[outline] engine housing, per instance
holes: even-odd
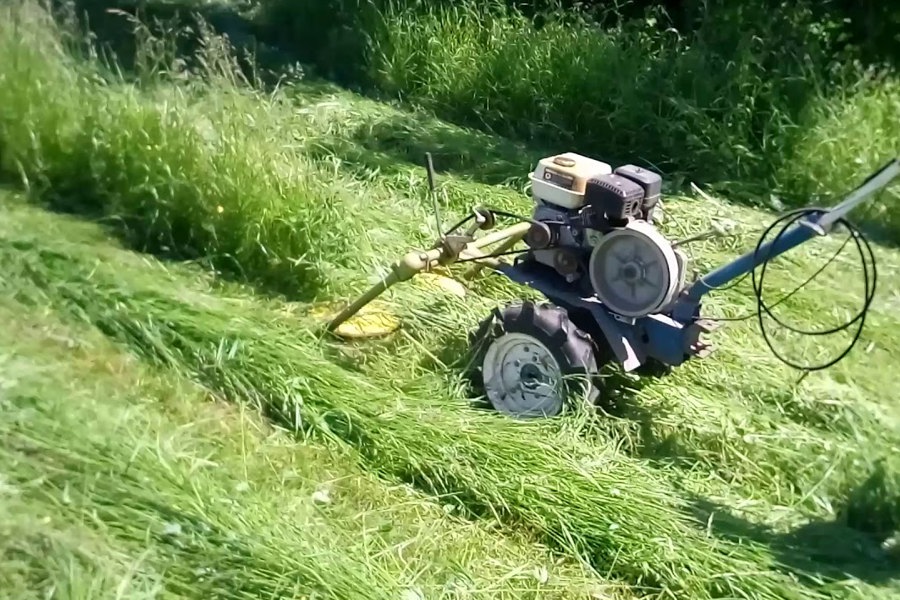
[[[530,249],[529,258],[552,268],[570,285],[579,287],[582,295],[597,297],[612,311],[626,317],[638,317],[661,310],[673,299],[684,283],[686,257],[658,232],[654,224],[654,211],[660,208],[662,178],[658,174],[628,163],[613,170],[608,164],[570,152],[541,160],[532,175],[533,225],[524,239]]]

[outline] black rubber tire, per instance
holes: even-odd
[[[539,303],[525,301],[493,310],[470,336],[469,340],[472,351],[472,367],[469,372],[472,384],[481,392],[485,392],[483,377],[483,364],[491,343],[504,334],[513,332],[528,335],[541,342],[550,352],[556,361],[565,380],[565,393],[567,401],[557,410],[542,415],[550,418],[561,413],[571,397],[576,394],[582,396],[587,392],[589,401],[595,402],[600,392],[593,381],[599,370],[596,348],[590,336],[574,325],[564,309],[551,303]],[[517,415],[506,412],[510,416],[521,418],[533,418],[541,415]],[[586,383],[590,389],[583,389]],[[498,407],[492,405],[494,409],[500,411]]]

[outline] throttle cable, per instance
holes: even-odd
[[[861,230],[846,219],[841,217],[835,224],[844,226],[850,233],[834,254],[811,276],[773,304],[767,304],[763,297],[764,282],[771,256],[766,256],[760,265],[750,271],[753,293],[756,304],[756,311],[739,317],[731,318],[706,317],[715,321],[743,321],[755,317],[766,345],[775,357],[788,366],[807,373],[827,369],[846,357],[860,340],[867,316],[873,302],[877,281],[877,263],[870,243]],[[837,259],[850,240],[854,240],[862,265],[865,295],[862,307],[852,319],[835,327],[818,331],[801,329],[787,324],[773,313],[772,309],[784,302],[809,284]],[[780,326],[794,333],[811,336],[824,336],[847,331],[856,323],[856,329],[848,346],[836,357],[824,363],[816,365],[802,365],[786,358],[776,347],[764,323],[764,315],[770,317]],[[827,213],[826,209],[813,207],[793,210],[782,215],[764,230],[755,247],[754,254],[758,255],[767,238],[780,224],[784,223],[770,246],[770,252],[793,225],[806,218]],[[757,268],[761,269],[757,276]]]

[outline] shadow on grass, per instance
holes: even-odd
[[[614,403],[607,409],[607,413],[612,417],[624,420],[638,431],[636,439],[630,441],[629,453],[634,457],[647,461],[657,466],[674,467],[690,470],[704,462],[701,456],[685,444],[678,432],[670,432],[663,435],[659,434],[655,425],[660,418],[669,412],[668,407],[658,405],[650,406],[640,401],[640,390],[649,383],[649,377],[642,377],[637,384],[630,381],[616,384],[619,388],[628,391],[619,394]],[[624,375],[617,375],[615,379],[624,379]]]
[[[845,505],[833,521],[814,521],[787,532],[781,532],[735,515],[727,507],[696,496],[689,500],[689,516],[715,536],[734,541],[750,540],[767,547],[782,570],[807,579],[814,583],[824,580],[842,580],[851,577],[870,584],[879,585],[900,579],[900,549],[891,550],[887,542],[892,535],[897,535],[900,524],[895,518],[884,518],[900,505],[900,496],[884,488],[884,473],[877,469],[870,477],[850,493]]]
[[[296,61],[289,55],[261,41],[259,28],[247,13],[250,7],[240,2],[226,5],[221,3],[192,0],[74,0],[51,0],[51,5],[57,17],[74,23],[85,33],[89,32],[92,44],[110,64],[114,64],[125,77],[135,76],[143,69],[158,67],[161,59],[173,64],[179,63],[188,68],[198,61],[203,44],[204,27],[211,34],[224,36],[234,51],[235,57],[245,76],[257,80],[266,87],[272,87],[296,67]],[[148,49],[146,36],[152,36],[153,40]],[[148,50],[153,50],[154,56],[147,55]]]
[[[310,302],[319,295],[324,275],[318,268],[286,264],[279,270],[269,272],[245,268],[235,256],[226,253],[212,254],[202,252],[203,242],[195,243],[202,234],[193,224],[182,219],[173,220],[168,229],[157,229],[148,236],[146,215],[138,214],[123,216],[111,215],[94,202],[94,195],[89,186],[84,192],[60,194],[54,191],[30,191],[29,203],[51,212],[76,218],[94,224],[129,250],[152,256],[166,263],[197,266],[204,272],[213,275],[218,282],[246,287],[262,297],[287,301]],[[21,186],[14,187],[17,182],[14,178],[0,176],[0,186],[22,192]]]

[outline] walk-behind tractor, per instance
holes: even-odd
[[[839,204],[829,209],[809,208],[788,212],[768,228],[753,250],[692,281],[686,282],[687,260],[678,243],[669,242],[653,224],[660,208],[661,176],[630,164],[616,167],[571,152],[540,160],[531,177],[534,208],[530,219],[487,208],[478,208],[440,237],[430,250],[410,252],[393,264],[388,275],[330,321],[328,330],[339,335],[365,306],[392,285],[457,262],[472,262],[469,278],[484,266],[546,296],[547,302],[520,302],[495,310],[471,336],[474,364],[486,398],[496,410],[514,417],[552,416],[560,413],[573,390],[571,381],[586,382],[588,395],[598,396],[597,372],[604,363],[616,360],[627,373],[651,366],[666,369],[709,354],[713,348],[699,338],[718,324],[701,316],[701,300],[708,293],[749,274],[756,294],[761,327],[763,314],[773,315],[760,294],[768,261],[817,236],[827,235],[838,223],[848,230],[863,260],[866,295],[864,309],[844,329],[856,324],[858,340],[875,287],[874,256],[864,237],[844,216],[887,186],[900,174],[900,160],[895,159],[875,173]],[[519,220],[510,227],[475,236],[478,232],[494,229],[500,217]],[[431,157],[427,155],[428,179],[433,194],[434,178]],[[819,369],[833,365],[852,348],[852,343],[845,353]],[[503,256],[516,256],[510,263]]]

